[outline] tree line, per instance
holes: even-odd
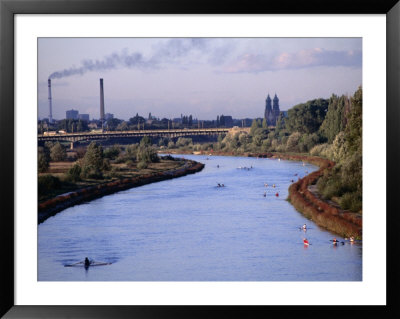
[[[323,177],[319,179],[317,187],[325,199],[334,199],[339,202],[342,208],[360,212],[362,208],[362,90],[360,86],[353,96],[343,95],[339,96],[334,94],[328,99],[315,99],[296,105],[289,110],[286,117],[281,113],[274,128],[268,127],[265,119],[253,119],[249,134],[241,132],[219,136],[216,143],[193,144],[192,139],[182,138],[175,143],[173,141],[163,142],[166,147],[197,151],[199,150],[218,151],[236,154],[267,152],[302,153],[306,155],[319,156],[333,160],[336,164],[333,170],[326,171]]]

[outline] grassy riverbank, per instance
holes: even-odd
[[[137,167],[137,163],[128,163],[130,164],[122,163],[111,163],[111,174],[105,175],[103,179],[86,178],[74,182],[68,179],[66,175],[69,170],[73,167],[74,162],[51,162],[48,172],[39,174],[39,176],[47,176],[49,175],[58,178],[59,182],[56,182],[56,187],[53,187],[44,193],[39,194],[39,204],[54,197],[62,194],[77,190],[111,182],[122,179],[135,177],[173,170],[177,169],[185,164],[180,160],[174,160],[166,158],[161,158],[159,162],[155,163],[149,163],[147,168],[143,168],[141,169]]]
[[[116,164],[119,168],[117,176],[100,180],[86,179],[76,183],[67,182],[61,183],[60,187],[54,189],[43,197],[38,206],[38,224],[44,221],[48,218],[67,208],[80,203],[91,200],[123,190],[151,183],[178,177],[198,172],[204,168],[204,164],[198,163],[194,161],[179,159],[174,159],[170,157],[163,157],[159,162],[149,164],[146,169],[139,169],[135,166],[126,166],[123,164]],[[54,165],[54,167],[64,166],[67,170],[67,164]],[[61,172],[53,174],[64,174]]]

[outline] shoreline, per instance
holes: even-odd
[[[38,224],[42,223],[50,217],[55,215],[65,209],[81,203],[86,202],[124,190],[152,183],[193,174],[202,170],[205,165],[198,162],[186,159],[184,165],[176,169],[162,172],[142,175],[138,177],[126,178],[93,186],[62,194],[38,204]]]
[[[285,160],[302,161],[315,165],[319,167],[318,171],[313,172],[290,185],[289,190],[288,200],[294,207],[298,211],[307,218],[313,221],[319,226],[324,228],[345,238],[353,236],[358,239],[362,239],[362,218],[361,214],[344,210],[333,205],[324,200],[313,191],[311,186],[315,185],[320,176],[322,176],[325,169],[330,169],[334,167],[335,163],[327,159],[314,156],[267,152],[265,153],[252,153],[236,154],[233,152],[214,152],[198,151],[197,155],[210,155],[256,157],[263,158],[277,158]],[[195,152],[187,151],[176,152],[172,151],[167,153],[193,154]]]

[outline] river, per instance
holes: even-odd
[[[337,236],[344,244],[332,245],[331,240],[336,236],[303,217],[287,200],[290,182],[319,168],[312,165],[294,161],[241,157],[180,155],[207,164],[201,172],[183,177],[142,186],[117,193],[66,209],[38,226],[38,280],[43,281],[362,281],[362,243],[352,244]],[[63,266],[82,261],[85,257],[97,261],[112,263],[109,265],[85,268]],[[305,222],[308,227],[307,232],[299,229]],[[309,241],[311,246],[303,246],[305,236]],[[218,182],[226,187],[217,187]]]

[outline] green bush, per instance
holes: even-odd
[[[49,167],[50,157],[48,150],[46,147],[38,147],[38,170],[40,173],[47,172]]]
[[[145,161],[141,161],[137,164],[137,168],[140,169],[145,169],[149,166],[148,165]]]
[[[80,166],[81,165],[75,164],[68,170],[67,175],[67,179],[74,182],[78,181],[82,178],[81,177],[80,178],[82,170]]]
[[[50,152],[50,156],[52,161],[65,161],[66,157],[67,157],[65,148],[58,142],[51,147]]]
[[[148,163],[153,162],[158,162],[159,160],[159,158],[156,151],[154,147],[150,146],[142,145],[140,145],[137,151],[136,156],[138,162],[144,162]]]
[[[192,138],[187,138],[181,137],[177,139],[176,146],[179,147],[188,147],[193,144]]]
[[[50,191],[59,188],[61,185],[61,181],[57,177],[50,175],[43,175],[38,177],[38,192],[39,196],[43,196],[44,195]]]
[[[340,204],[343,209],[350,210],[356,212],[360,211],[362,208],[362,200],[360,196],[355,192],[351,193],[347,193],[342,196],[340,200]]]
[[[115,145],[111,147],[104,150],[104,157],[112,160],[116,159],[119,155],[121,151],[120,147],[119,147]]]
[[[104,174],[93,165],[86,165],[82,168],[81,177],[83,178],[102,179]]]

